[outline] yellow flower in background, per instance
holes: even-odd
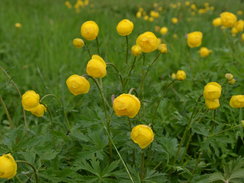
[[[177,24],[178,22],[178,18],[174,17],[171,19],[171,21],[173,24]]]
[[[95,40],[97,37],[99,32],[99,28],[97,24],[95,23],[97,22],[91,21],[88,21],[84,22],[81,26],[81,33],[82,37],[83,37],[87,40]]]
[[[131,49],[132,54],[135,56],[137,56],[141,54],[142,52],[141,47],[137,45],[133,45]]]
[[[201,47],[199,51],[199,53],[201,57],[205,57],[209,56],[210,53],[212,53],[212,51],[205,47]]]
[[[149,19],[149,16],[146,15],[146,17],[145,15],[143,19],[146,21]]]
[[[150,14],[151,17],[155,18],[159,18],[159,13],[155,11],[151,11]]]
[[[227,80],[231,80],[235,77],[230,73],[226,73],[225,76],[225,77]]]
[[[191,3],[188,1],[186,1],[185,4],[186,6],[190,6]]]
[[[162,27],[160,30],[160,34],[165,35],[167,34],[168,30],[168,28],[166,27]]]
[[[165,44],[160,44],[158,48],[158,50],[162,53],[167,53],[168,52],[167,45]]]
[[[159,32],[160,30],[160,26],[155,26],[154,28],[155,32]]]
[[[142,50],[142,52],[147,53],[155,51],[158,47],[159,44],[158,39],[155,35],[154,33],[150,32],[146,32],[144,33],[139,35],[136,41],[136,44],[140,46]]]
[[[79,38],[75,38],[75,40],[74,38],[72,42],[73,44],[76,48],[82,48],[84,45],[84,41],[83,40]]]
[[[181,70],[178,70],[176,74],[176,79],[179,80],[185,80],[186,79],[186,75],[185,71]]]
[[[242,10],[238,10],[237,13],[237,15],[243,15],[243,11]]]
[[[191,7],[192,10],[196,10],[197,8],[198,7],[194,4],[192,4]]]
[[[172,73],[171,76],[172,79],[176,79],[176,74],[174,73]]]
[[[196,31],[194,32],[188,33],[187,36],[187,42],[188,46],[192,48],[197,47],[199,47],[200,46],[202,42],[202,38],[203,36],[202,32]]]
[[[241,36],[241,40],[244,41],[244,33],[242,33]]]
[[[137,19],[138,18],[141,18],[142,17],[142,13],[138,11],[136,14]]]
[[[212,22],[213,26],[217,27],[221,25],[221,18],[219,17],[217,18],[215,18]]]
[[[40,98],[39,93],[38,95],[35,91],[31,90],[29,90],[25,92],[22,96],[22,105],[25,110],[30,111],[31,109],[36,107],[39,103]]]
[[[76,96],[77,95],[84,94],[88,93],[90,88],[90,84],[88,80],[85,77],[77,75],[78,74],[73,74],[75,75],[71,75],[66,81],[66,84],[69,90],[72,94]]]
[[[17,28],[21,28],[22,26],[22,24],[18,23],[16,23],[15,26]]]
[[[234,27],[233,26],[231,30],[232,36],[235,36],[238,32],[238,30]]]
[[[207,108],[213,110],[218,108],[219,107],[220,107],[219,99],[209,100],[207,100],[206,98],[205,103],[207,107]]]
[[[237,31],[238,32],[242,32],[244,29],[244,21],[243,20],[239,20],[239,22],[238,20],[234,27]]]
[[[229,103],[232,108],[243,108],[244,106],[244,95],[235,95],[233,96],[232,96]]]
[[[128,116],[130,118],[134,118],[138,113],[140,109],[141,105],[140,101],[139,100],[136,96],[129,94],[121,94],[121,95],[114,99],[113,103],[113,107],[114,111],[117,116]]]
[[[153,142],[154,138],[154,134],[151,128],[152,127],[150,127],[146,125],[138,125],[134,127],[133,128],[131,132],[131,139],[132,139],[134,143],[138,144],[141,149],[143,149],[150,145]]]
[[[224,12],[220,14],[221,22],[221,23],[223,26],[228,28],[229,27],[233,27],[235,24],[237,20],[236,14],[235,16],[233,13],[228,12]]]
[[[15,160],[11,154],[2,154],[4,155],[0,156],[0,178],[9,179],[13,178],[16,174],[17,172],[17,164]]]
[[[72,6],[70,2],[69,1],[65,1],[65,6],[70,9],[71,7],[72,9]]]
[[[121,20],[118,24],[116,28],[119,35],[123,36],[127,36],[131,34],[134,28],[134,25],[132,21],[131,23],[131,21],[127,19],[122,19],[124,20]]]
[[[179,38],[178,37],[178,36],[175,32],[172,37],[175,39]]]
[[[210,100],[219,99],[221,95],[222,88],[221,85],[216,82],[212,82],[208,83],[207,85],[205,85],[203,93],[204,98],[208,100]]]
[[[101,57],[98,55],[93,55],[91,59],[92,60],[89,60],[87,65],[86,67],[86,71],[88,75],[93,77],[96,78],[101,78],[105,77],[107,73],[106,68],[106,64],[102,57]]]
[[[149,20],[151,22],[155,21],[154,20],[154,18],[153,17],[149,17],[148,21]]]
[[[44,115],[44,111],[45,113],[47,109],[46,108],[43,104],[38,104],[38,106],[35,106],[37,107],[31,109],[30,112],[34,115],[38,117],[42,117]]]
[[[233,78],[234,79],[228,80],[229,85],[230,84],[235,84],[236,82],[237,81]]]

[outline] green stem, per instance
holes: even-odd
[[[90,50],[87,44],[85,42],[85,47],[87,51],[90,58],[92,57]]]
[[[241,127],[241,124],[237,124],[239,125],[236,125],[232,127],[221,131],[215,134],[210,135],[206,138],[208,138],[220,135],[221,134],[226,132],[227,131],[234,129],[238,127]]]
[[[125,36],[126,40],[126,64],[128,64],[128,54],[129,50],[127,49],[129,49],[128,36]]]
[[[137,58],[136,56],[135,56],[132,64],[129,71],[126,79],[124,83],[124,86],[126,86],[126,85],[133,70],[134,69]]]
[[[17,85],[13,80],[10,75],[9,75],[5,69],[0,66],[1,71],[5,74],[6,77],[10,80],[12,84],[15,88],[17,92],[19,95],[20,99],[22,99],[22,96],[20,91]],[[22,107],[23,116],[25,125],[25,128],[26,130],[29,129],[26,117],[26,114],[24,108]]]
[[[25,161],[20,160],[16,160],[17,163],[23,163],[29,166],[33,169],[35,177],[35,182],[38,183],[39,181],[38,180],[37,171],[35,167],[30,163]]]
[[[145,174],[145,155],[143,150],[142,149],[141,157],[141,161],[140,174],[141,181],[143,181]]]
[[[6,105],[3,100],[1,96],[0,97],[0,103],[2,103],[3,108],[6,114],[7,118],[9,122],[10,128],[14,128],[15,126],[9,113]]]
[[[96,40],[97,50],[99,56],[100,54],[99,41],[97,36]]]
[[[124,85],[123,78],[120,72],[116,66],[112,63],[105,63],[109,66],[112,66],[114,68],[118,75],[121,83],[122,91],[124,89]]]

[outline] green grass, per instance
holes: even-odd
[[[163,38],[158,32],[154,33],[168,45],[169,53],[160,56],[159,60],[151,68],[145,82],[144,97],[139,87],[143,72],[157,54],[156,52],[146,54],[144,66],[141,58],[137,61],[135,69],[124,92],[128,92],[130,88],[135,88],[139,94],[142,105],[139,115],[130,120],[133,125],[140,124],[151,124],[155,134],[155,139],[151,146],[145,150],[146,158],[145,163],[147,171],[143,180],[139,176],[142,150],[130,140],[130,129],[127,117],[118,117],[112,114],[111,121],[112,138],[127,165],[130,172],[135,182],[208,182],[209,175],[215,172],[225,172],[226,179],[234,172],[243,173],[243,129],[239,127],[212,137],[210,136],[240,124],[241,117],[241,110],[233,109],[229,106],[229,98],[235,94],[244,94],[244,61],[244,43],[240,39],[240,34],[233,38],[229,32],[213,27],[211,21],[223,11],[237,12],[244,9],[244,4],[239,0],[208,1],[216,9],[205,14],[192,16],[187,8],[173,9],[169,7],[170,1],[129,0],[125,1],[106,0],[102,1],[92,0],[89,6],[82,9],[80,13],[76,13],[74,9],[68,9],[61,0],[42,0],[38,1],[24,0],[0,0],[0,66],[5,69],[11,78],[11,81],[0,71],[0,95],[14,124],[14,128],[10,128],[7,113],[0,104],[0,154],[12,153],[15,159],[28,161],[38,169],[39,182],[62,183],[77,182],[130,182],[128,175],[114,148],[112,149],[113,157],[109,153],[109,138],[102,124],[106,121],[99,93],[94,82],[90,79],[91,91],[85,95],[73,96],[66,87],[65,80],[72,74],[85,74],[86,62],[90,59],[85,49],[77,49],[73,47],[72,40],[80,35],[80,27],[83,22],[89,20],[96,21],[100,29],[99,36],[101,55],[106,62],[114,63],[125,77],[129,67],[125,63],[125,39],[117,34],[116,25],[123,17],[134,21],[135,29],[129,37],[129,46],[133,46],[138,35],[146,31],[154,31],[156,25],[169,27],[169,33]],[[57,96],[58,101],[54,98],[47,98],[43,101],[48,107],[48,112],[42,118],[38,118],[26,112],[29,129],[25,129],[20,99],[17,92],[13,86],[12,81],[16,83],[21,93],[31,89],[36,91],[42,97],[49,93]],[[222,85],[221,107],[214,112],[206,109],[203,97],[196,103],[206,84],[212,81],[216,81]],[[203,45],[214,51],[208,58],[200,58],[198,54],[198,48],[188,49],[186,42],[185,34],[197,30],[203,32]],[[107,100],[111,102],[111,96],[121,94],[120,82],[116,72],[108,66],[108,74],[103,80],[105,95]],[[147,22],[134,16],[139,6],[149,11],[153,8],[153,2],[161,3],[164,9],[159,18],[153,22]],[[0,180],[1,182],[35,182],[32,170],[27,166],[19,164],[17,177],[11,180]],[[171,81],[170,75],[180,69],[186,70],[187,79],[183,81],[176,81],[163,97],[156,113],[157,97],[165,93],[166,87]],[[187,138],[191,138],[188,149],[183,159],[184,148],[188,145],[185,141],[177,158],[177,151],[186,126],[195,110],[201,110],[198,114],[193,116],[193,123],[187,134]],[[234,85],[227,84],[224,75],[228,72],[232,73],[237,81]],[[93,54],[97,54],[95,41],[86,42]],[[180,21],[176,26],[169,21],[173,17],[179,17]],[[22,26],[19,30],[13,25],[17,22],[21,22]],[[205,1],[200,0],[195,3],[201,7]],[[67,130],[66,113],[70,126]],[[129,64],[133,59],[133,55],[129,55]],[[179,36],[176,40],[172,37],[175,33]],[[243,19],[244,15],[240,15],[239,19]],[[216,178],[215,173],[210,180]],[[135,152],[135,162],[132,156]],[[238,182],[244,182],[242,177]]]

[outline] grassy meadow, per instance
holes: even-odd
[[[235,14],[238,20],[244,19],[244,2],[237,0],[194,0],[190,1],[162,0],[90,0],[87,6],[75,8],[76,0],[70,0],[71,8],[67,7],[64,0],[0,0],[0,155],[10,153],[17,162],[17,174],[10,179],[3,179],[3,172],[7,170],[0,156],[0,183],[28,183],[32,182],[47,183],[204,183],[212,182],[229,183],[244,183],[244,123],[243,98],[241,107],[233,107],[229,105],[232,95],[244,95],[244,30],[234,33],[231,28],[218,27],[212,26],[212,21],[226,11]],[[73,74],[86,75],[86,67],[90,57],[87,47],[92,54],[99,54],[107,64],[107,73],[104,78],[96,79],[85,76],[90,83],[90,91],[86,94],[72,95],[66,85],[67,78]],[[131,52],[131,47],[136,44],[137,37],[147,31],[153,32],[167,47],[167,53],[161,53],[157,50],[135,56]],[[113,109],[114,98],[124,93],[131,93],[140,100],[140,111],[134,118],[116,115]],[[27,90],[33,90],[40,95],[40,102],[48,108],[41,118],[22,108],[21,97]],[[130,135],[132,128],[140,124],[148,125],[153,131],[155,137],[146,148],[141,148],[132,140]],[[216,82],[222,86],[222,92],[219,98],[220,106],[215,109],[209,109],[205,104],[204,87],[210,82]],[[87,20],[94,20],[99,27],[98,46],[96,40],[88,41],[81,36],[80,26]],[[126,38],[117,34],[116,25],[123,19],[130,19],[134,25],[133,31],[128,37],[128,63],[126,63],[126,53],[127,49]],[[203,35],[201,46],[190,48],[187,43],[187,34],[199,30]],[[82,38],[85,42],[85,46],[77,49],[72,43],[73,38]],[[171,76],[179,70],[186,72],[186,77],[182,81]],[[198,50],[202,47],[206,47],[212,52],[207,57],[201,57]],[[236,81],[231,84],[225,77],[225,73],[231,73]],[[168,34],[162,35],[158,30],[162,27],[168,27]],[[150,20],[152,10],[159,13],[159,17]],[[140,18],[136,16],[140,8],[144,9]],[[178,20],[177,24],[172,23],[173,16]],[[20,23],[19,28],[15,23]]]

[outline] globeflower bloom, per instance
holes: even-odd
[[[229,103],[232,108],[243,108],[244,106],[244,95],[235,95],[233,96],[232,96]]]
[[[17,164],[15,160],[11,154],[5,154],[1,156],[0,157],[0,178],[9,179],[13,178],[16,175],[17,171]]]
[[[168,31],[168,28],[166,27],[162,27],[160,30],[160,32],[162,35],[166,35]]]
[[[160,44],[158,48],[158,50],[162,53],[167,53],[168,52],[167,45],[165,44]]]
[[[101,57],[98,55],[93,55],[91,59],[92,60],[89,60],[87,65],[86,67],[86,71],[88,75],[93,77],[96,78],[101,78],[105,77],[107,73],[106,68],[106,64],[102,57]]]
[[[175,17],[174,16],[171,20],[171,21],[173,24],[177,24],[178,23],[178,19]]]
[[[201,47],[199,51],[199,53],[201,57],[205,57],[209,56],[212,51],[205,47]]]
[[[217,27],[221,25],[221,18],[219,17],[217,18],[215,18],[212,22],[213,26]]]
[[[137,56],[141,54],[142,52],[141,47],[137,45],[133,45],[131,49],[132,54],[135,56]]]
[[[207,84],[204,88],[203,95],[205,99],[210,100],[219,99],[221,95],[222,88],[221,85],[220,85],[216,82],[211,82]]]
[[[186,75],[185,71],[181,70],[178,70],[175,76],[177,80],[185,80],[186,79]]]
[[[22,26],[22,24],[18,23],[16,23],[15,26],[17,28],[21,28]]]
[[[33,90],[29,90],[25,92],[22,96],[22,105],[25,110],[30,111],[31,109],[36,107],[37,106],[38,106],[40,98],[39,94],[38,94],[34,91]]]
[[[99,28],[97,24],[95,23],[97,22],[91,21],[88,21],[84,22],[81,26],[81,31],[80,29],[81,33],[82,37],[83,37],[87,40],[95,40],[97,37],[99,32]]]
[[[144,149],[152,143],[154,139],[154,134],[151,128],[152,127],[150,127],[146,125],[138,125],[134,127],[133,128],[131,132],[131,139],[132,139],[134,143],[138,144],[141,149]]]
[[[244,21],[243,20],[239,20],[235,25],[234,27],[236,28],[237,32],[242,32],[244,29]]]
[[[134,118],[138,113],[140,109],[141,105],[141,104],[139,100],[136,96],[129,94],[121,94],[121,95],[114,99],[113,104],[113,108],[117,116],[128,116],[130,118]]]
[[[231,80],[235,77],[230,73],[226,73],[225,76],[225,77],[227,80]]]
[[[90,87],[90,83],[89,82],[85,77],[74,74],[75,75],[71,75],[66,81],[66,84],[69,90],[72,94],[76,96],[81,94],[85,94],[89,92]]]
[[[221,25],[223,25],[225,27],[230,28],[228,27],[233,27],[235,24],[237,20],[236,14],[235,16],[233,13],[228,12],[224,12],[220,14],[221,21]]]
[[[134,26],[133,22],[127,19],[122,19],[124,20],[121,20],[118,24],[116,28],[119,35],[123,36],[127,36],[131,34],[134,28]]]
[[[207,107],[207,108],[213,110],[218,108],[219,107],[220,107],[219,99],[209,100],[207,100],[206,98],[205,103]]]
[[[34,108],[33,108],[29,111],[34,115],[38,117],[42,117],[44,115],[44,111],[45,113],[47,109],[46,108],[43,104],[40,104]]]
[[[158,47],[159,44],[158,39],[155,35],[154,33],[150,32],[146,32],[144,33],[139,35],[136,41],[136,44],[140,46],[142,50],[142,52],[147,53],[155,51]]]
[[[158,18],[159,17],[159,13],[155,11],[151,11],[150,14],[150,16],[154,18]]]
[[[198,47],[200,46],[202,42],[202,38],[203,36],[202,32],[195,31],[197,32],[192,32],[187,34],[187,42],[189,47],[191,48]]]
[[[72,42],[75,47],[78,48],[82,48],[84,45],[84,41],[83,40],[79,38],[77,38],[73,39],[73,42]]]

